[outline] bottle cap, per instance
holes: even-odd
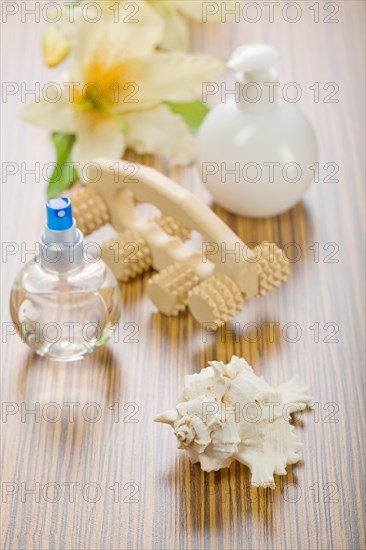
[[[69,198],[58,198],[49,200],[46,204],[47,218],[47,226],[50,230],[57,231],[64,231],[70,229],[73,225],[72,209],[71,202]]]
[[[231,57],[227,63],[227,67],[234,71],[239,76],[244,76],[245,81],[262,81],[266,79],[272,80],[273,74],[271,70],[273,65],[277,62],[278,58],[277,50],[266,44],[256,43],[239,47],[233,52]]]
[[[46,204],[47,219],[45,225],[44,230],[40,240],[42,249],[41,260],[42,266],[48,270],[62,274],[77,268],[83,263],[83,235],[79,229],[77,229],[76,223],[72,216],[72,206],[69,198],[58,198],[49,200]]]

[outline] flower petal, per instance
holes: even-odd
[[[143,0],[136,2],[127,2],[123,1],[115,2],[84,2],[74,9],[74,20],[64,17],[62,25],[62,32],[70,39],[74,60],[76,67],[73,72],[77,74],[82,70],[81,63],[83,66],[91,62],[96,52],[102,48],[106,65],[111,65],[124,59],[149,55],[157,46],[163,37],[164,24],[160,16]]]
[[[126,59],[148,55],[157,47],[162,38],[164,27],[163,23],[156,11],[151,8],[147,2],[143,0],[139,0],[139,2],[119,2],[119,12],[112,15],[108,29],[108,34],[115,49],[116,60],[120,61],[121,57]]]
[[[192,54],[181,52],[156,52],[146,60],[140,62],[140,68],[139,72],[140,76],[138,83],[139,89],[139,97],[143,100],[146,98],[153,99],[157,101],[186,102],[194,101],[202,96],[202,86],[203,82],[212,81],[223,69],[223,64],[220,60],[201,54]]]
[[[176,162],[186,163],[194,160],[195,152],[194,139],[180,116],[173,114],[168,107],[161,105],[156,108],[137,113],[130,113],[125,115],[124,119],[127,125],[127,131],[126,138],[127,146],[133,149],[140,154],[150,153],[165,157],[169,157]]]
[[[70,90],[64,86],[63,82],[67,82],[70,80],[67,74],[64,74],[57,82],[58,87],[55,86],[55,97],[56,101],[51,101],[44,95],[29,103],[19,112],[24,121],[40,126],[53,132],[57,132],[69,134],[75,133],[74,112],[69,101]],[[49,88],[49,96],[51,96],[51,88]]]
[[[72,157],[74,162],[78,163],[76,166],[78,170],[88,163],[93,162],[98,158],[103,157],[107,157],[115,159],[120,159],[124,153],[125,147],[125,138],[121,121],[118,119],[108,116],[103,113],[78,113],[76,116],[77,127],[76,134],[76,141],[73,150]]]
[[[189,18],[201,22],[215,22],[224,21],[226,13],[233,13],[238,6],[234,5],[239,3],[232,0],[217,0],[214,2],[210,2],[199,0],[172,0],[170,3],[174,5],[179,11]]]
[[[70,51],[70,46],[68,41],[57,25],[53,24],[48,24],[45,28],[42,39],[42,50],[45,61],[49,67],[54,67],[63,61]]]
[[[151,3],[164,21],[164,33],[161,41],[158,46],[165,51],[174,50],[187,51],[189,48],[189,30],[185,20],[174,7],[170,7],[166,5],[166,0],[152,0]]]
[[[197,21],[202,22],[203,4],[205,3],[201,0],[173,0],[169,2],[182,13],[189,18],[193,19]],[[214,3],[217,4],[217,2]]]

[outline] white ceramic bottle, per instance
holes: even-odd
[[[197,139],[197,166],[203,181],[217,204],[236,214],[249,217],[264,217],[277,215],[289,209],[299,201],[312,180],[314,165],[318,158],[318,149],[314,130],[305,116],[293,101],[294,97],[286,98],[272,66],[277,60],[277,51],[265,44],[252,44],[236,49],[226,65],[235,72],[236,84],[234,95],[232,85],[222,89],[221,103],[208,114],[201,127]],[[290,95],[290,86],[285,88]]]

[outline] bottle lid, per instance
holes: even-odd
[[[274,74],[272,67],[278,60],[278,55],[277,50],[266,44],[257,43],[253,44],[245,45],[236,49],[227,63],[227,67],[234,71],[239,79],[254,82],[258,81],[273,80]]]
[[[77,229],[75,221],[72,216],[72,207],[70,198],[58,198],[47,201],[46,206],[47,218],[43,233],[40,240],[42,249],[41,260],[42,266],[50,271],[61,273],[66,273],[79,267],[83,261],[83,236],[79,229]]]
[[[47,218],[47,225],[48,229],[55,231],[64,231],[70,229],[73,225],[72,209],[71,202],[69,198],[58,198],[49,200],[46,204]]]

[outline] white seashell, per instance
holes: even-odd
[[[200,373],[186,376],[182,402],[172,409],[158,416],[154,421],[171,424],[178,441],[178,448],[186,450],[192,463],[199,462],[202,469],[208,472],[231,466],[231,462],[235,459],[249,467],[252,473],[252,486],[276,488],[273,475],[286,475],[286,465],[296,463],[299,459],[299,451],[303,445],[297,439],[294,428],[289,422],[294,412],[304,410],[311,399],[306,386],[296,377],[286,383],[274,388],[268,385],[262,377],[257,377],[244,359],[233,356],[229,363],[211,361],[208,368],[202,369]]]

